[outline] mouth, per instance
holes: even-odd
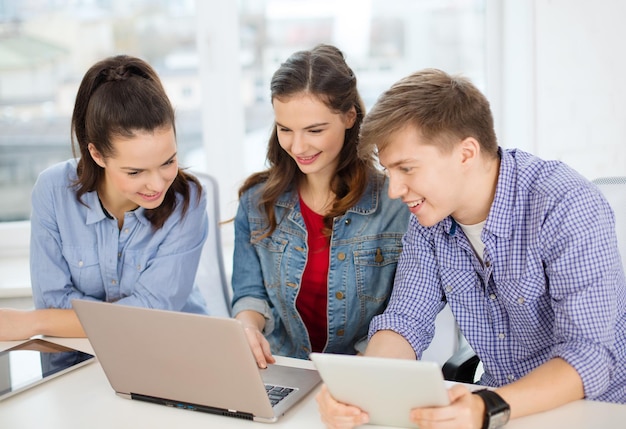
[[[310,164],[312,163],[320,156],[321,152],[311,156],[295,156],[296,159],[299,164]]]
[[[162,194],[162,192],[158,192],[158,193],[147,194],[143,193],[138,193],[144,200],[148,201],[152,201],[156,200],[160,198]]]
[[[418,200],[405,202],[409,208],[414,208],[420,205],[424,202],[424,199],[420,199],[422,200]]]

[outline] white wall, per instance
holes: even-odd
[[[501,146],[520,147],[547,159],[559,159],[569,164],[589,179],[611,175],[626,175],[626,56],[622,45],[626,32],[623,20],[626,16],[626,2],[619,0],[531,0],[527,1],[507,0],[502,3],[503,33],[501,60],[502,80],[499,84],[502,91],[500,110],[496,112]]]

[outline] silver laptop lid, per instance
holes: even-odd
[[[261,372],[257,367],[240,322],[235,319],[212,317],[187,313],[149,309],[74,299],[73,305],[109,381],[116,393],[125,397],[171,401],[173,406],[180,403],[197,405],[222,410],[223,414],[238,417],[253,416],[255,420],[271,422],[276,420],[277,414],[272,408],[266,392]],[[318,380],[310,381],[304,390],[310,390],[320,381],[316,371],[299,369],[312,375]]]

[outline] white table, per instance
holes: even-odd
[[[175,409],[143,402],[124,399],[114,394],[99,363],[95,362],[51,380],[0,402],[0,429],[11,429],[48,428],[52,429],[95,428],[225,428],[277,428],[318,429],[322,428],[313,392],[275,424],[259,423],[197,412]],[[509,429],[545,428],[590,429],[621,428],[626,427],[626,405],[621,405],[591,401],[577,401],[552,411],[514,420],[505,427]],[[92,353],[92,348],[86,339],[46,339]],[[312,362],[280,357],[276,357],[280,363],[312,368]],[[0,351],[10,347],[20,342],[0,342]],[[368,429],[381,428],[381,426],[364,426]]]

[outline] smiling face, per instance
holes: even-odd
[[[471,189],[470,166],[476,154],[472,152],[473,142],[460,141],[448,151],[443,150],[434,144],[426,143],[416,127],[409,125],[390,136],[389,142],[379,154],[379,160],[389,176],[389,197],[394,198],[401,198],[423,226],[433,226],[451,214],[458,222],[470,221],[465,214],[474,212],[473,197],[475,191]],[[471,144],[468,148],[465,144]]]
[[[104,169],[104,179],[98,188],[98,194],[105,208],[118,219],[122,219],[125,212],[141,207],[148,209],[154,209],[161,205],[167,191],[178,174],[178,165],[176,155],[176,141],[173,127],[166,127],[149,132],[143,131],[135,132],[131,138],[118,137],[112,138],[112,143],[114,150],[113,156],[104,158],[95,148],[93,144],[89,144],[89,150],[92,157],[97,164]]]
[[[273,104],[279,144],[296,162],[299,168],[307,177],[316,176],[330,178],[334,174],[339,161],[339,155],[344,143],[345,131],[353,126],[356,118],[356,112],[353,107],[348,113],[335,113],[316,97],[307,93],[300,93],[286,98],[273,100]]]

